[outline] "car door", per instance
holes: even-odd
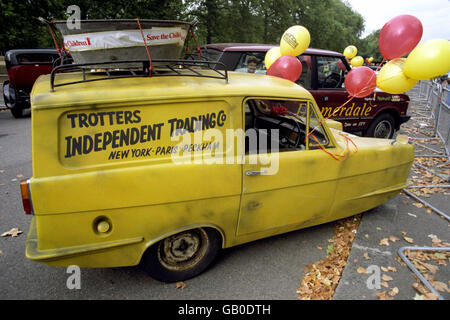
[[[354,98],[349,101],[350,97],[344,86],[345,77],[348,71],[347,66],[343,57],[337,56],[314,55],[315,65],[315,80],[310,91],[316,101],[323,116],[326,118],[330,117],[343,123],[343,127],[344,131],[358,131],[367,127],[374,107],[370,102],[360,98]]]
[[[326,220],[329,213],[336,186],[336,179],[340,164],[320,149],[314,139],[310,138],[305,148],[299,149],[281,149],[274,153],[272,145],[266,154],[258,154],[258,162],[253,158],[253,154],[249,154],[247,145],[243,168],[243,188],[237,232],[237,236],[267,236],[281,232],[314,225]],[[323,144],[323,148],[332,150],[334,146],[329,134],[320,123],[320,117],[312,106],[312,102],[303,103],[301,109],[308,122],[308,127],[317,127],[314,135],[324,137],[319,141]],[[247,113],[245,117],[247,123],[252,119]],[[246,136],[251,126],[247,124]],[[279,137],[282,142],[283,137]]]

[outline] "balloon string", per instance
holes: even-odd
[[[351,101],[352,101],[355,96],[357,96],[369,88],[366,86],[361,89],[354,95],[349,97],[351,98],[334,110],[331,115],[325,118],[325,116],[323,119],[319,124],[310,131],[306,137],[307,139],[310,135],[315,136],[311,134],[314,132],[321,126],[322,126],[324,122],[328,120],[347,104]],[[319,141],[317,141],[319,148],[336,159],[333,155],[325,150],[322,146]],[[348,146],[348,141],[349,139],[356,148],[356,153],[358,150],[355,143],[349,138],[345,136],[344,136],[347,142],[346,146],[346,150]],[[385,60],[386,59],[383,59],[378,66],[377,70],[375,71],[378,71]],[[374,76],[377,76],[373,73],[370,78],[368,82],[370,83]],[[375,100],[376,95],[375,91],[374,94],[374,98]],[[348,154],[347,154],[344,159],[344,160],[347,158]]]

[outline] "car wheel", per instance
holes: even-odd
[[[389,139],[393,137],[395,130],[395,121],[392,115],[388,114],[389,113],[385,113],[378,116],[374,119],[366,133],[366,137],[367,136],[378,138],[384,138]]]
[[[3,85],[3,96],[5,104],[11,111],[12,114],[14,118],[22,118],[23,116],[23,109],[22,105],[17,102],[17,94],[15,89],[9,85],[9,81],[6,81]]]
[[[14,118],[23,118],[24,116],[24,111],[20,105],[15,104],[10,110]]]
[[[189,230],[178,233],[160,241],[149,248],[144,255],[142,263],[144,268],[152,278],[165,282],[173,282],[185,280],[196,276],[204,271],[212,262],[215,258],[221,246],[221,236],[216,230],[209,228],[199,228],[197,229]]]

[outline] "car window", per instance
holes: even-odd
[[[311,56],[309,55],[302,55],[298,57],[302,64],[302,73],[300,77],[297,81],[296,83],[297,83],[304,87],[305,89],[310,90],[312,89],[311,80],[312,76],[311,65]]]
[[[242,54],[240,59],[235,70],[235,71],[240,72],[250,72],[255,69],[254,73],[261,74],[266,74],[266,69],[264,61],[265,57],[265,52],[247,52]],[[249,63],[251,64],[255,64],[253,68],[249,68]]]
[[[206,49],[201,50],[201,55],[209,61],[218,61],[222,52],[218,50],[210,49]],[[192,53],[195,55],[199,53],[196,50]]]
[[[317,68],[318,88],[320,89],[343,88],[344,81],[347,71],[345,66],[342,61],[339,57],[321,56],[317,56]]]
[[[55,58],[53,55],[49,54],[19,54],[17,57],[18,62],[21,63],[51,63],[53,62]]]

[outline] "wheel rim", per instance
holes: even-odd
[[[182,271],[191,268],[199,262],[205,255],[208,242],[208,237],[206,233],[203,229],[198,229],[196,230],[192,230],[180,233],[167,238],[160,242],[158,249],[158,260],[166,269],[177,271]]]
[[[379,138],[388,138],[391,136],[392,132],[392,126],[390,122],[386,120],[382,120],[375,128],[374,133],[374,137]]]

